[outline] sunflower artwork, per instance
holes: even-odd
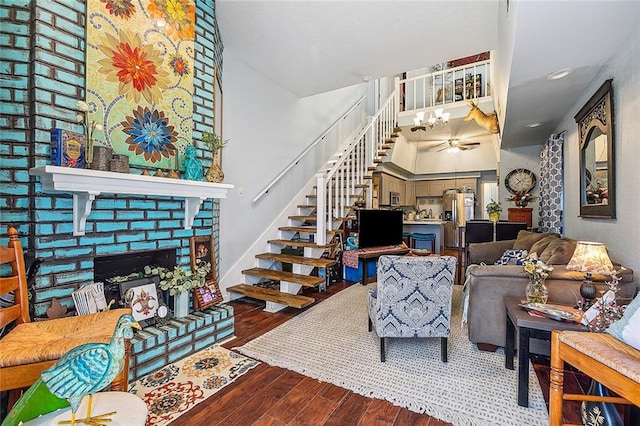
[[[167,169],[177,169],[177,156],[192,139],[193,117],[193,90],[195,22],[195,4],[193,0],[88,0],[87,13],[86,99],[91,112],[102,118],[102,125],[107,145],[113,148],[115,153],[128,155],[130,164],[147,167]]]

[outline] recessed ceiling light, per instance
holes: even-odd
[[[531,128],[539,127],[542,123],[538,122],[532,122],[534,123],[527,124],[526,127]]]
[[[565,68],[554,72],[548,75],[547,78],[549,80],[554,80],[563,78],[570,74],[573,70],[570,68]]]

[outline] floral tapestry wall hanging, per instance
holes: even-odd
[[[194,0],[88,0],[87,12],[86,99],[90,109],[104,130],[104,141],[95,141],[96,145],[105,145],[113,148],[115,153],[128,155],[130,164],[156,168],[173,169],[177,168],[176,156],[187,144],[191,144],[193,123],[193,105],[192,101],[194,64],[195,9]]]

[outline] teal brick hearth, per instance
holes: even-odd
[[[131,352],[129,376],[130,383],[169,364],[177,361],[215,343],[218,343],[233,336],[234,330],[234,321],[233,308],[222,303],[202,312],[195,312],[183,318],[172,318],[163,325],[145,327],[143,330],[137,332],[135,336],[131,341]]]

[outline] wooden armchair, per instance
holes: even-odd
[[[556,330],[552,332],[551,349],[550,408],[550,426],[563,426],[562,407],[564,400],[605,402],[640,405],[640,352],[609,334],[603,333],[587,333],[571,331],[560,331]],[[565,394],[563,390],[563,374],[565,361],[619,395],[619,397],[607,397],[591,395]]]
[[[16,229],[10,227],[8,247],[0,247],[0,265],[11,265],[11,276],[0,275],[0,295],[14,291],[14,305],[0,309],[0,328],[15,326],[0,341],[0,391],[9,391],[9,409],[19,397],[22,389],[31,386],[40,376],[41,372],[50,367],[63,355],[71,349],[82,344],[91,342],[108,343],[112,337],[118,318],[125,313],[130,313],[130,309],[118,309],[90,315],[69,317],[45,321],[31,322],[28,309],[27,283],[23,253]],[[128,372],[129,346],[127,341],[125,357],[125,365],[122,371],[111,384],[111,390],[126,391],[128,386]]]

